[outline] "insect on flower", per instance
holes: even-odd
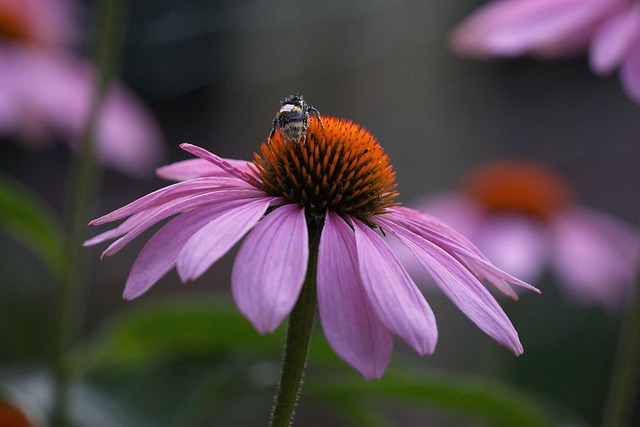
[[[85,242],[88,246],[115,239],[102,255],[111,256],[157,222],[173,217],[152,236],[135,260],[123,293],[128,300],[141,296],[174,267],[183,283],[197,279],[242,239],[231,275],[232,295],[239,309],[261,334],[273,332],[294,308],[308,275],[315,279],[319,315],[325,334],[335,353],[369,379],[380,378],[389,363],[395,335],[421,355],[434,353],[438,335],[434,312],[387,242],[396,238],[411,251],[444,292],[481,330],[517,355],[524,351],[514,327],[483,281],[515,299],[517,295],[510,285],[538,290],[496,268],[468,240],[430,215],[400,206],[394,172],[388,156],[372,134],[352,121],[325,116],[320,120],[306,121],[305,115],[318,113],[298,96],[285,98],[279,115],[297,111],[297,123],[305,127],[304,136],[285,141],[285,132],[273,132],[270,140],[261,145],[252,162],[223,159],[202,148],[186,143],[180,147],[198,157],[163,167],[158,172],[159,176],[180,180],[90,222],[91,226],[126,219],[119,225]]]
[[[324,128],[319,111],[305,102],[302,95],[297,94],[288,96],[281,101],[281,107],[273,120],[273,126],[269,138],[270,141],[275,134],[276,130],[280,130],[284,140],[288,142],[302,142],[306,141],[306,135],[310,117],[311,115],[318,120],[322,130]]]

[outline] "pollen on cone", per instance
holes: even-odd
[[[329,209],[341,214],[350,214],[361,217],[382,213],[384,209],[395,204],[393,200],[397,197],[395,176],[387,156],[374,137],[365,129],[350,121],[322,116],[324,130],[317,120],[312,120],[307,130],[306,139],[299,142],[287,142],[278,131],[269,142],[262,144],[260,151],[261,155],[255,154],[254,163],[256,173],[264,184],[263,189],[270,194],[285,197],[289,202],[299,203],[316,212],[323,212]]]

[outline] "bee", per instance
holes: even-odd
[[[301,95],[296,94],[288,96],[282,100],[280,109],[273,120],[273,126],[269,136],[269,141],[274,135],[279,128],[285,141],[291,143],[305,142],[306,138],[306,132],[309,125],[309,120],[311,116],[318,120],[321,127],[324,128],[319,111],[306,103]]]

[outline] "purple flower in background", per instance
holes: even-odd
[[[572,201],[569,187],[560,176],[543,166],[526,162],[496,161],[481,166],[469,173],[464,179],[459,192],[432,197],[417,206],[450,224],[471,240],[497,266],[512,274],[532,282],[539,280],[547,266],[551,267],[563,289],[573,301],[585,304],[599,304],[611,311],[617,310],[630,300],[634,291],[634,280],[640,259],[640,232],[606,215],[578,205]]]
[[[324,116],[322,129],[314,118],[309,125],[305,142],[285,142],[278,130],[251,163],[224,160],[199,147],[183,143],[182,148],[200,158],[168,166],[160,171],[163,176],[185,180],[154,192],[92,222],[96,225],[127,218],[121,225],[88,241],[87,246],[117,238],[104,252],[103,257],[112,255],[157,222],[177,214],[149,239],[135,261],[125,286],[124,297],[131,300],[144,293],[174,267],[183,282],[196,279],[246,235],[235,260],[232,273],[232,294],[239,309],[261,334],[275,330],[295,305],[306,275],[310,256],[309,244],[318,243],[317,292],[320,317],[326,338],[339,356],[369,379],[383,375],[391,356],[393,336],[399,337],[421,355],[433,353],[437,339],[437,328],[434,315],[426,300],[377,229],[387,237],[394,236],[409,248],[447,296],[483,331],[516,354],[523,352],[517,333],[507,316],[480,280],[485,279],[510,296],[517,297],[510,284],[538,290],[496,268],[466,239],[433,217],[398,205],[395,201],[395,175],[384,152],[371,133],[351,122]]]
[[[67,44],[79,35],[72,16],[77,12],[73,3],[62,0],[0,0],[0,135],[14,135],[29,145],[41,145],[51,142],[55,135],[63,138],[73,146],[77,145],[86,127],[95,90],[95,71],[93,66],[65,50]],[[157,124],[146,108],[122,84],[115,82],[107,93],[96,128],[96,149],[98,156],[104,163],[129,174],[140,176],[151,173],[161,160],[163,153],[162,138]]]
[[[590,46],[590,63],[593,70],[600,74],[606,74],[620,66],[620,77],[626,90],[636,102],[640,102],[640,3],[636,2],[626,1],[623,8],[614,9],[614,13],[610,15],[598,30]]]
[[[636,102],[640,102],[640,4],[632,0],[498,0],[490,3],[474,13],[455,29],[451,41],[452,49],[461,54],[482,58],[495,57],[511,57],[528,54],[543,58],[549,58],[589,51],[591,67],[598,74],[608,73],[619,67],[621,80],[626,91]]]

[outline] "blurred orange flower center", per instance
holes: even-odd
[[[11,10],[11,8],[7,9],[6,5],[0,8],[0,40],[28,42],[32,41],[33,38],[29,26],[25,23],[29,20],[23,15],[27,12],[18,8],[15,10]]]
[[[384,212],[385,208],[394,205],[394,200],[397,196],[395,176],[386,154],[371,133],[351,121],[323,116],[324,130],[316,120],[310,117],[310,123],[306,133],[306,138],[296,142],[285,142],[278,130],[268,143],[262,144],[260,151],[262,155],[255,154],[254,171],[262,183],[262,187],[267,193],[285,198],[288,202],[302,204],[312,213],[323,213],[329,210],[342,214],[349,214],[362,218]]]
[[[491,211],[515,211],[543,219],[570,202],[571,198],[571,191],[566,182],[555,172],[543,166],[524,162],[501,161],[485,165],[473,171],[464,178],[462,185],[464,191]]]
[[[5,427],[28,427],[32,426],[32,424],[23,412],[15,406],[5,400],[0,400],[0,426]]]

